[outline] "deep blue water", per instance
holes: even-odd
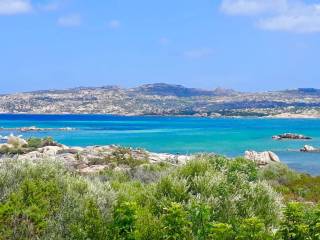
[[[0,115],[0,127],[11,128],[33,126],[44,128],[56,128],[71,127],[77,130],[68,132],[62,131],[33,132],[25,133],[13,132],[16,136],[21,134],[27,138],[33,136],[51,136],[61,143],[74,146],[118,144],[126,146],[139,147],[152,151],[158,152],[181,153],[215,152],[229,156],[242,156],[245,150],[254,150],[259,151],[270,150],[276,152],[284,163],[297,170],[320,175],[320,154],[314,153],[301,153],[297,151],[306,144],[320,147],[320,120],[310,119],[233,119],[220,119],[173,117],[130,117],[103,115]],[[314,139],[308,141],[273,141],[271,137],[286,132],[292,132],[310,136]],[[7,135],[11,133],[7,131],[0,131],[0,135]]]

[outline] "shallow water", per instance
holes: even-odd
[[[18,135],[22,134],[26,138],[33,136],[39,137],[46,136],[51,136],[58,141],[66,145],[79,146],[117,144],[128,146],[145,148],[150,151],[188,154],[200,152],[214,152],[233,157],[243,155],[245,150],[254,150],[258,151],[271,150],[278,154],[283,162],[287,163],[292,168],[312,174],[320,175],[320,153],[301,153],[297,151],[306,144],[320,147],[320,119],[314,119],[244,119],[219,119],[172,117],[128,117],[104,115],[0,115],[0,127],[11,128],[33,126],[44,128],[58,128],[71,127],[77,129],[73,131],[52,131],[23,133],[11,131],[0,131],[0,135],[7,135],[11,133]],[[310,141],[293,140],[279,141],[272,140],[271,136],[287,132],[302,134],[313,137]]]

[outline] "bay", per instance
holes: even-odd
[[[307,144],[320,148],[320,119],[274,119],[242,118],[238,119],[230,118],[216,118],[173,117],[143,116],[133,117],[105,115],[48,115],[0,114],[0,127],[9,128],[14,128],[34,126],[41,128],[63,128],[70,127],[76,129],[72,131],[59,131],[55,130],[36,132],[0,131],[0,135],[4,136],[10,134],[21,135],[25,138],[51,136],[57,141],[70,146],[83,146],[116,144],[131,147],[137,147],[146,149],[150,151],[159,152],[187,154],[206,152],[213,152],[231,157],[242,156],[246,150],[265,151],[273,151],[278,154],[282,161],[294,169],[316,175],[320,175],[320,153],[302,153],[298,150]],[[313,137],[310,141],[292,140],[278,141],[272,140],[272,136],[286,132],[298,133]]]

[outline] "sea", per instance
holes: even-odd
[[[21,135],[25,138],[50,136],[59,142],[71,146],[86,146],[115,144],[129,147],[140,148],[159,153],[188,154],[201,153],[215,153],[231,157],[243,156],[246,150],[265,151],[273,151],[280,157],[281,161],[297,171],[304,172],[314,175],[320,175],[320,153],[305,153],[298,151],[305,145],[311,145],[315,147],[320,147],[320,119],[272,119],[250,118],[207,118],[185,117],[139,116],[90,115],[48,115],[0,114],[0,128],[14,128],[35,126],[39,128],[50,128],[54,130],[34,132],[25,132],[0,130],[0,135],[5,136],[10,134]],[[288,132],[297,133],[312,137],[312,140],[273,140],[272,136]],[[72,127],[74,131],[60,131],[55,129]]]

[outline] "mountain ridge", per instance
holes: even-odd
[[[60,90],[44,90],[13,94],[0,95],[0,113],[44,113],[51,114],[58,113],[99,114],[136,115],[174,115],[228,117],[250,116],[261,117],[291,116],[300,117],[320,117],[320,90],[313,88],[302,88],[290,90],[276,91],[255,93],[241,92],[230,89],[218,88],[210,90],[191,88],[180,85],[161,83],[147,84],[136,87],[128,88],[122,88],[118,86],[86,87],[82,87]]]

